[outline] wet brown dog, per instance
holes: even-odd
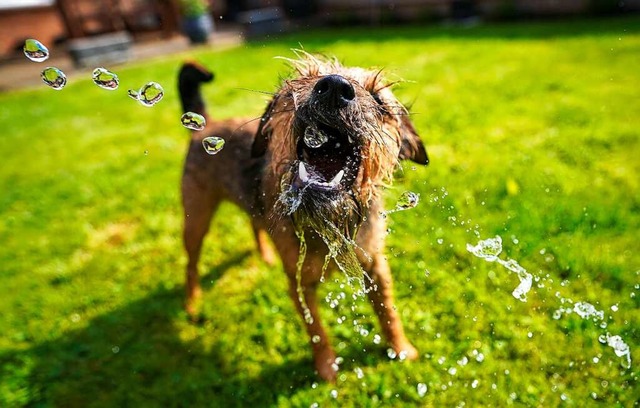
[[[185,214],[184,242],[188,255],[186,309],[193,316],[196,312],[200,289],[197,268],[202,242],[216,208],[223,199],[233,202],[250,215],[260,252],[269,263],[275,260],[265,237],[267,231],[276,247],[288,278],[290,295],[303,318],[311,342],[316,370],[323,379],[333,381],[337,375],[334,366],[335,354],[320,321],[315,288],[323,279],[327,266],[338,268],[363,285],[379,319],[383,333],[393,350],[409,359],[417,358],[418,353],[405,336],[399,316],[393,305],[392,282],[388,264],[383,254],[385,230],[380,187],[390,181],[400,159],[409,159],[422,164],[428,163],[426,151],[411,122],[406,110],[396,99],[379,71],[344,67],[335,61],[321,59],[302,52],[299,59],[290,61],[298,76],[285,81],[271,100],[259,123],[243,120],[209,121],[204,132],[193,132],[182,179],[182,191]],[[210,81],[213,77],[207,70],[193,63],[186,63],[180,72],[179,85],[184,111],[193,111],[206,115],[199,88],[201,83]],[[209,156],[202,147],[202,138],[211,134],[226,140],[225,148],[215,156]]]

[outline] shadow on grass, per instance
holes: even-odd
[[[310,355],[301,360],[287,361],[282,364],[263,366],[258,375],[252,377],[238,370],[231,357],[220,355],[214,337],[212,346],[206,346],[201,337],[216,336],[209,331],[189,340],[179,338],[179,325],[185,324],[186,316],[182,310],[183,287],[170,289],[158,288],[147,296],[94,319],[83,329],[24,351],[15,351],[1,356],[3,382],[11,377],[12,384],[4,384],[5,391],[13,389],[15,395],[22,395],[19,404],[30,406],[226,406],[260,406],[273,405],[276,401],[317,380],[313,370]],[[203,279],[208,285],[220,278],[227,268],[242,261],[250,252],[244,252],[211,270]]]

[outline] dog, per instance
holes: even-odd
[[[275,262],[275,254],[268,241],[270,237],[281,260],[288,279],[289,293],[305,324],[313,354],[315,368],[322,379],[332,382],[336,379],[335,353],[320,320],[316,290],[328,271],[336,268],[346,273],[350,281],[359,282],[371,301],[386,339],[395,352],[409,360],[418,358],[418,352],[405,335],[399,315],[394,306],[391,274],[383,252],[386,227],[380,188],[389,183],[401,160],[408,159],[421,164],[428,164],[427,152],[411,121],[407,110],[395,97],[380,71],[346,67],[334,60],[298,51],[296,59],[288,59],[296,76],[285,81],[271,98],[260,120],[233,119],[221,121],[208,120],[204,132],[192,132],[182,179],[182,200],[184,208],[184,243],[188,258],[186,270],[186,309],[189,315],[196,316],[201,292],[198,276],[198,262],[203,240],[208,231],[211,217],[222,200],[232,201],[250,216],[259,252],[267,263]],[[213,74],[196,63],[190,62],[183,65],[179,74],[179,89],[183,110],[199,113],[209,120],[199,86],[213,79]],[[225,139],[224,149],[214,156],[208,155],[202,147],[202,139],[210,134]]]

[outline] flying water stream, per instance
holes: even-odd
[[[502,260],[498,257],[502,251],[502,239],[500,236],[479,241],[476,245],[467,244],[467,250],[474,255],[489,262],[496,262],[512,272],[516,273],[521,283],[513,290],[512,295],[517,299],[526,303],[527,300],[526,295],[531,289],[534,277],[536,281],[541,281],[540,277],[529,273],[513,259]],[[561,297],[558,292],[555,296],[560,298],[561,304],[574,305],[571,307],[561,307],[554,312],[553,318],[557,320],[564,314],[576,313],[581,319],[589,320],[598,325],[601,329],[605,329],[607,326],[605,319],[604,311],[596,309],[594,305],[583,301],[574,301],[570,299]],[[623,357],[622,366],[626,368],[631,368],[631,356],[629,346],[625,343],[621,337],[617,335],[613,336],[608,333],[599,337],[599,341],[612,347],[615,353],[619,357]]]

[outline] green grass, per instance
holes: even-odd
[[[633,406],[639,399],[640,178],[640,18],[490,25],[468,29],[452,27],[362,29],[308,32],[215,53],[203,48],[184,54],[115,68],[122,81],[116,92],[101,90],[85,78],[73,78],[64,90],[37,89],[0,94],[0,187],[0,406],[311,406],[459,406]],[[265,266],[255,253],[246,216],[231,206],[221,207],[203,252],[204,323],[190,324],[182,310],[184,255],[181,245],[181,211],[177,190],[188,134],[180,125],[174,76],[182,59],[195,57],[216,71],[217,82],[205,89],[211,112],[217,117],[259,116],[266,97],[240,88],[272,91],[288,69],[274,56],[287,56],[301,43],[307,50],[335,55],[347,64],[384,67],[389,75],[409,80],[395,90],[400,99],[413,105],[413,119],[429,151],[432,163],[425,168],[406,163],[394,187],[386,193],[389,207],[405,189],[420,193],[422,202],[414,209],[390,215],[388,254],[394,274],[397,303],[409,336],[422,354],[417,362],[390,361],[385,346],[372,341],[379,329],[365,300],[343,301],[337,311],[324,306],[323,315],[340,356],[344,357],[337,385],[322,384],[314,377],[307,337],[288,297],[282,268]],[[519,279],[495,263],[488,263],[468,253],[465,244],[477,242],[499,234],[504,240],[503,259],[512,258],[542,280],[535,282],[526,304],[510,296]],[[589,302],[605,312],[607,328],[573,314],[552,318],[563,298]],[[165,85],[166,97],[149,110],[128,99],[125,91],[153,80]],[[632,349],[631,370],[598,337],[607,332],[621,336]],[[331,281],[320,290],[323,297],[351,290]],[[352,326],[354,318],[371,333],[363,337]],[[416,384],[425,382],[429,391],[420,398]]]

